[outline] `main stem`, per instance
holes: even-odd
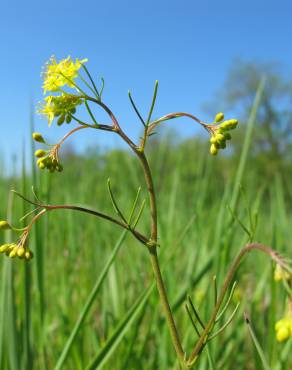
[[[147,246],[150,254],[152,266],[160,298],[170,332],[173,344],[178,357],[183,367],[185,367],[185,358],[180,339],[169,303],[165,287],[161,273],[159,263],[157,252],[158,231],[157,230],[157,209],[155,193],[151,171],[146,157],[144,152],[144,148],[140,150],[123,131],[119,124],[119,123],[112,111],[101,101],[91,97],[85,96],[85,98],[96,103],[103,108],[110,117],[112,121],[114,129],[119,135],[130,147],[138,157],[142,165],[147,186],[150,198],[151,220],[151,232],[150,245]]]
[[[156,199],[153,181],[151,171],[146,157],[144,152],[137,153],[142,165],[150,198],[151,220],[151,243],[153,244],[148,247],[151,259],[151,262],[156,282],[162,305],[164,311],[174,347],[177,354],[182,364],[184,364],[184,354],[179,336],[171,309],[169,303],[165,287],[161,273],[157,252],[157,242],[158,238],[157,223],[157,210]]]

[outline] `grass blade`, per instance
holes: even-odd
[[[117,254],[122,244],[125,239],[127,233],[126,229],[121,235],[112,252],[107,262],[97,280],[89,295],[81,312],[69,337],[58,360],[54,370],[60,370],[64,364],[71,348],[78,333],[94,301],[109,270],[109,269],[114,261]]]
[[[152,292],[155,285],[153,284],[144,291],[130,309],[126,314],[105,344],[86,368],[88,370],[101,369],[102,367],[107,361],[114,351],[117,346],[123,338],[125,334],[143,308]]]

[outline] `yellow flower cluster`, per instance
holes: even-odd
[[[24,245],[20,242],[16,244],[14,243],[7,243],[0,246],[0,253],[5,253],[6,255],[7,256],[11,258],[17,257],[21,259],[23,259],[27,261],[33,258],[33,253]]]
[[[40,102],[40,108],[38,109],[38,113],[46,116],[48,120],[48,125],[51,125],[55,117],[59,117],[57,123],[58,125],[62,125],[64,122],[69,123],[71,122],[72,116],[76,111],[76,107],[82,103],[82,99],[77,96],[66,94],[62,94],[59,96],[53,96],[51,95],[45,98],[45,104]]]
[[[286,340],[290,337],[292,337],[292,316],[287,316],[289,317],[284,317],[284,318],[280,320],[275,324],[276,338],[278,342],[282,342]]]
[[[227,120],[219,124],[218,123],[224,120],[224,114],[221,112],[216,115],[215,120],[216,126],[213,126],[213,128],[210,124],[208,127],[211,132],[211,136],[210,141],[211,145],[210,148],[210,152],[213,156],[217,154],[219,149],[223,149],[226,148],[226,141],[231,139],[231,134],[227,131],[229,131],[236,128],[238,123],[238,119],[233,119]]]
[[[78,75],[78,71],[81,67],[83,63],[87,62],[87,59],[80,60],[75,58],[75,63],[70,56],[62,60],[58,63],[55,57],[53,55],[49,61],[46,65],[45,70],[42,75],[44,81],[43,85],[44,93],[48,91],[59,91],[59,88],[67,84],[70,87],[75,87],[74,80]]]
[[[60,163],[56,154],[56,148],[52,151],[47,151],[40,149],[35,151],[35,155],[38,159],[37,164],[40,169],[46,169],[50,172],[52,173],[56,171],[61,172],[63,171],[63,167]]]
[[[286,271],[278,264],[277,264],[275,269],[274,272],[274,279],[277,283],[278,282],[282,280],[289,280],[291,278],[290,274]]]

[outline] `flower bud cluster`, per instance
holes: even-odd
[[[6,243],[0,246],[0,253],[5,253],[5,255],[11,258],[17,257],[28,261],[29,260],[33,257],[33,254],[26,245],[26,241],[28,234],[28,233],[27,229],[23,229],[25,230],[17,242],[18,243]],[[13,229],[9,223],[5,220],[1,220],[0,223],[0,230],[6,230]]]
[[[24,260],[28,261],[32,259],[33,258],[33,254],[31,250],[20,242],[18,243],[6,243],[0,246],[0,253],[5,253],[5,255],[11,258],[17,257]]]
[[[275,324],[276,338],[278,342],[282,342],[286,340],[290,337],[292,337],[292,316],[288,316],[286,317],[285,317],[280,320]]]
[[[225,149],[226,147],[226,141],[230,140],[231,136],[229,132],[227,132],[234,129],[237,127],[238,121],[237,119],[232,119],[223,121],[224,117],[224,114],[220,112],[216,115],[215,120],[215,125],[208,125],[208,129],[211,133],[210,143],[211,143],[210,149],[210,153],[213,155],[217,154],[219,149]]]
[[[38,113],[43,115],[47,117],[49,126],[53,123],[54,118],[58,118],[57,125],[61,125],[65,122],[70,123],[72,119],[72,115],[76,113],[76,107],[82,104],[83,100],[79,97],[74,95],[66,94],[62,93],[62,94],[58,96],[54,96],[50,95],[45,98],[45,103],[40,103]]]
[[[59,161],[58,158],[56,149],[50,150],[51,151],[47,151],[40,149],[35,152],[35,156],[38,158],[37,162],[37,166],[41,169],[46,169],[50,172],[52,173],[56,171],[58,172],[62,172],[63,171],[63,167]]]

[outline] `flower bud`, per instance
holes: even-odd
[[[35,151],[35,156],[38,158],[44,157],[46,155],[46,151],[45,151],[41,149]]]
[[[17,253],[18,257],[22,257],[25,253],[25,249],[22,245],[19,249],[18,247]]]
[[[25,259],[28,260],[32,259],[33,257],[33,253],[29,250],[27,250],[24,255]]]
[[[17,247],[14,247],[9,254],[9,257],[12,258],[16,257],[17,253]]]
[[[0,246],[0,253],[3,253],[7,251],[10,246],[10,245],[11,244],[7,243]]]
[[[9,223],[5,220],[1,221],[0,222],[0,230],[7,230],[11,229],[11,227]]]
[[[217,141],[216,137],[213,135],[212,135],[210,139],[210,143],[213,144],[215,144]]]
[[[215,122],[217,123],[221,122],[224,118],[224,114],[221,112],[220,112],[216,114],[215,118]]]
[[[32,135],[33,138],[36,142],[45,143],[45,141],[41,134],[37,132],[34,132]]]
[[[215,139],[216,137],[216,141],[220,143],[221,142],[225,141],[225,136],[223,134],[219,133],[217,135],[216,133]]]
[[[289,338],[290,334],[289,328],[288,327],[283,325],[284,326],[282,326],[277,330],[276,334],[276,338],[278,342],[282,342]]]
[[[216,155],[218,152],[218,150],[216,146],[214,145],[216,144],[212,144],[210,148],[210,152],[212,155]]]
[[[72,119],[70,115],[67,115],[66,118],[66,123],[69,124],[70,123]]]
[[[57,125],[59,126],[63,124],[65,120],[65,115],[61,115],[57,121]]]

